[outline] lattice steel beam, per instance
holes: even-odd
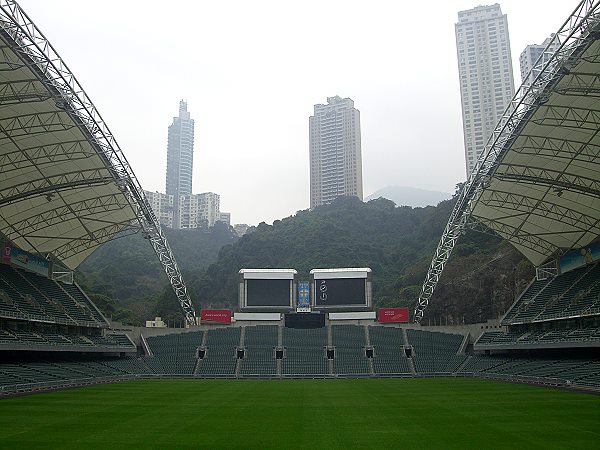
[[[582,0],[561,28],[552,38],[544,52],[549,52],[550,47],[557,47],[546,63],[542,65],[542,55],[526,79],[533,79],[531,84],[521,86],[496,126],[471,174],[461,190],[432,260],[414,311],[414,321],[419,323],[422,319],[438,281],[456,243],[471,218],[472,210],[482,190],[488,187],[504,155],[509,149],[534,113],[543,105],[547,103],[552,90],[562,78],[572,69],[583,52],[598,37],[594,34],[599,25],[598,13],[600,8],[598,0]],[[515,241],[521,245],[536,245],[534,237],[516,235]],[[536,243],[548,251],[552,251],[544,240]],[[509,234],[516,231],[505,229],[496,231]],[[597,120],[593,114],[586,116],[586,120]],[[575,111],[569,111],[570,117],[576,117]],[[504,228],[499,224],[492,224],[498,228]]]
[[[82,252],[90,249],[96,247],[98,243],[108,242],[114,235],[128,230],[139,231],[139,227],[133,226],[128,222],[126,223],[111,223],[102,228],[90,232],[77,238],[56,236],[53,239],[58,240],[63,239],[67,241],[66,243],[53,252],[53,256],[59,259],[65,255],[71,254],[75,250]],[[47,236],[38,236],[45,239]],[[32,236],[30,237],[34,238],[37,236]]]
[[[47,144],[25,148],[19,148],[13,151],[4,153],[0,155],[0,173],[8,173],[14,170],[18,170],[31,165],[40,166],[47,164],[53,164],[70,161],[74,161],[88,158],[96,154],[85,141],[79,140],[72,140],[51,144]]]
[[[596,196],[600,197],[600,180],[568,173],[562,171],[512,164],[503,164],[499,167],[503,170],[494,174],[494,178],[503,181],[516,181],[538,185],[572,190],[592,196]]]
[[[546,156],[570,160],[580,160],[590,164],[595,164],[600,165],[598,159],[600,156],[600,146],[590,143],[590,141],[579,141],[533,135],[521,135],[518,140],[518,144],[513,145],[512,150],[520,154],[540,156]]]
[[[578,96],[583,95],[595,97],[600,95],[600,89],[596,86],[600,86],[600,74],[590,73],[574,72],[570,71],[568,75],[564,77],[560,84],[559,88],[555,89],[555,93],[567,96]]]
[[[487,190],[485,195],[480,198],[478,204],[493,208],[510,209],[516,212],[512,216],[499,217],[498,220],[519,216],[526,214],[532,214],[567,224],[582,231],[587,231],[594,228],[598,229],[599,235],[598,221],[596,218],[549,201],[546,196],[542,199],[508,192],[491,191]]]
[[[11,137],[15,137],[14,131],[37,133],[54,130],[52,128],[66,129],[61,120],[66,113],[88,139],[104,162],[115,182],[133,209],[167,275],[186,317],[186,321],[191,325],[195,323],[195,313],[182,276],[168,243],[135,175],[112,134],[93,104],[76,79],[45,37],[14,0],[0,0],[0,30],[6,43],[39,78],[49,92],[54,93],[57,107],[62,107],[64,111],[36,115],[28,119],[22,117],[0,123]],[[95,232],[96,241],[73,242],[55,255],[59,258],[85,251],[106,240],[123,230],[124,224],[115,224],[104,229],[101,237]]]
[[[103,185],[114,182],[114,178],[108,174],[106,168],[97,169],[83,170],[69,173],[63,173],[55,176],[37,179],[14,185],[10,188],[0,192],[0,206],[1,206],[28,198],[43,195],[50,192],[56,192],[62,189],[67,189],[85,186]]]
[[[11,223],[14,229],[19,231],[14,233],[29,234],[51,226],[59,224],[65,220],[65,216],[71,213],[73,218],[80,217],[89,217],[89,215],[99,213],[106,213],[121,210],[124,206],[121,195],[114,194],[106,196],[88,199],[71,203],[67,206],[61,206]],[[19,215],[22,215],[23,211],[19,211]],[[13,236],[8,235],[9,239]],[[7,220],[11,217],[5,217]]]
[[[511,241],[518,245],[541,254],[552,253],[559,249],[549,242],[541,238],[542,233],[534,235],[520,231],[520,227],[515,227],[508,224],[484,218],[478,217],[476,218],[470,218],[467,224],[467,228],[484,233],[489,229],[497,235],[505,238],[510,237]],[[558,233],[547,233],[553,235]],[[540,249],[545,251],[540,253]]]
[[[543,113],[542,117],[530,121],[536,125],[566,128],[574,128],[578,130],[586,130],[597,131],[600,124],[600,111],[591,110],[583,108],[544,105],[539,108]]]
[[[14,81],[4,82],[0,83],[0,106],[11,104],[26,103],[32,103],[41,102],[52,98],[51,94],[45,89],[43,87],[39,81],[35,79],[26,79]]]

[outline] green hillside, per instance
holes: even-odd
[[[293,216],[269,224],[262,223],[238,240],[227,227],[216,227],[211,230],[169,230],[167,235],[186,280],[192,298],[197,307],[236,307],[238,271],[242,268],[296,268],[302,280],[308,280],[310,269],[333,267],[370,267],[373,271],[374,300],[376,306],[413,306],[419,292],[433,254],[453,206],[453,200],[442,202],[437,206],[422,208],[398,207],[392,202],[382,198],[364,203],[355,198],[339,198],[333,204],[298,212]],[[425,320],[438,323],[476,322],[501,315],[533,276],[533,269],[511,246],[495,237],[477,233],[468,233],[459,241],[435,294]],[[164,317],[179,317],[179,306],[152,252],[150,245],[138,236],[115,240],[102,247],[82,266],[79,276],[87,290],[110,298],[96,298],[104,308],[130,308],[139,321],[158,313]]]
[[[299,271],[300,279],[308,279],[310,269],[326,267],[370,267],[373,271],[374,299],[376,306],[413,306],[419,292],[430,261],[453,205],[452,201],[441,202],[437,207],[418,208],[398,207],[389,200],[379,199],[364,203],[355,198],[348,197],[310,211],[300,211],[295,215],[268,225],[264,223],[232,245],[222,248],[216,261],[206,269],[195,272],[188,280],[194,301],[203,307],[236,306],[238,272],[240,268],[294,268]],[[496,237],[475,233],[467,233],[457,247],[428,312],[429,320],[445,323],[475,322],[498,316],[514,301],[515,297],[532,277],[532,268],[514,249]],[[164,311],[167,305],[177,306],[173,297],[168,290],[160,300]]]
[[[166,287],[167,279],[151,245],[139,234],[134,234],[111,241],[100,247],[80,266],[76,275],[77,280],[96,303],[109,317],[131,323],[139,323],[160,311],[154,311],[158,295],[162,294]],[[212,229],[179,230],[163,229],[185,278],[193,277],[216,260],[220,249],[225,245],[235,242],[238,238],[232,230],[219,222]]]

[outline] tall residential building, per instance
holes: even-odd
[[[166,194],[176,196],[192,194],[193,153],[194,139],[194,120],[190,118],[190,114],[187,110],[187,102],[181,100],[179,106],[179,116],[173,118],[173,123],[169,126],[168,131],[167,165],[166,180]]]
[[[360,123],[360,112],[354,106],[354,102],[349,98],[342,99],[337,96],[327,98],[327,105],[320,104],[314,105],[314,115],[309,118],[310,139],[310,208],[330,203],[336,198],[342,196],[355,196],[362,200],[363,195]]]
[[[174,118],[168,129],[167,167],[166,182],[166,193],[145,191],[145,195],[161,225],[167,227],[177,229],[187,229],[213,227],[216,221],[223,221],[229,224],[231,218],[229,213],[220,213],[220,195],[211,192],[192,194],[193,147],[194,141],[194,121],[187,110],[187,103],[182,100],[179,106],[179,116]]]
[[[220,212],[220,215],[218,220],[217,221],[221,222],[227,225],[227,226],[231,226],[231,213],[225,212]]]
[[[169,195],[157,192],[145,191],[145,194],[159,222],[165,227],[181,229],[205,228],[214,226],[215,222],[220,221],[224,221],[229,225],[230,217],[230,213],[225,213],[220,211],[220,195],[210,192],[198,194],[180,195],[176,205],[175,195]]]
[[[170,228],[174,228],[174,222],[173,218],[174,212],[174,196],[158,192],[144,191],[147,199],[160,224],[163,226]]]
[[[458,12],[458,22],[455,27],[463,120],[463,129],[467,177],[471,173],[498,121],[515,94],[507,18],[502,12],[499,3],[489,6],[479,6],[474,9]]]
[[[535,78],[541,71],[543,67],[549,60],[552,55],[558,48],[560,44],[558,40],[552,41],[553,35],[550,37],[544,40],[542,44],[536,45],[538,44],[528,45],[522,52],[519,59],[520,65],[521,80],[523,84],[531,84]],[[537,61],[538,63],[535,69],[530,73]],[[548,51],[543,51],[547,48],[548,46]],[[542,57],[538,62],[541,55]],[[526,77],[530,74],[529,78]]]

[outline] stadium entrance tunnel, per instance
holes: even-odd
[[[283,349],[276,349],[275,356],[276,354],[276,359],[280,359],[279,360],[283,359],[284,352]]]
[[[326,355],[328,360],[333,360],[335,356],[335,349],[333,348],[328,348],[326,351]]]
[[[238,348],[236,354],[237,359],[243,359],[244,357],[245,352],[243,348]]]
[[[374,355],[374,352],[372,346],[371,348],[367,348],[365,349],[365,353],[366,357],[372,359]]]
[[[411,347],[406,347],[404,348],[405,356],[408,358],[412,358],[413,354],[412,349]]]
[[[198,348],[197,351],[197,359],[204,359],[204,358],[206,354],[206,349],[202,348]]]

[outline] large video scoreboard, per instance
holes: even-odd
[[[313,310],[359,310],[370,309],[372,305],[372,282],[371,269],[367,268],[339,268],[337,269],[314,269],[310,271],[311,279],[311,297]]]
[[[293,269],[241,269],[239,272],[240,276],[239,281],[239,306],[242,311],[288,311],[294,308],[296,302],[297,280],[297,271]]]

